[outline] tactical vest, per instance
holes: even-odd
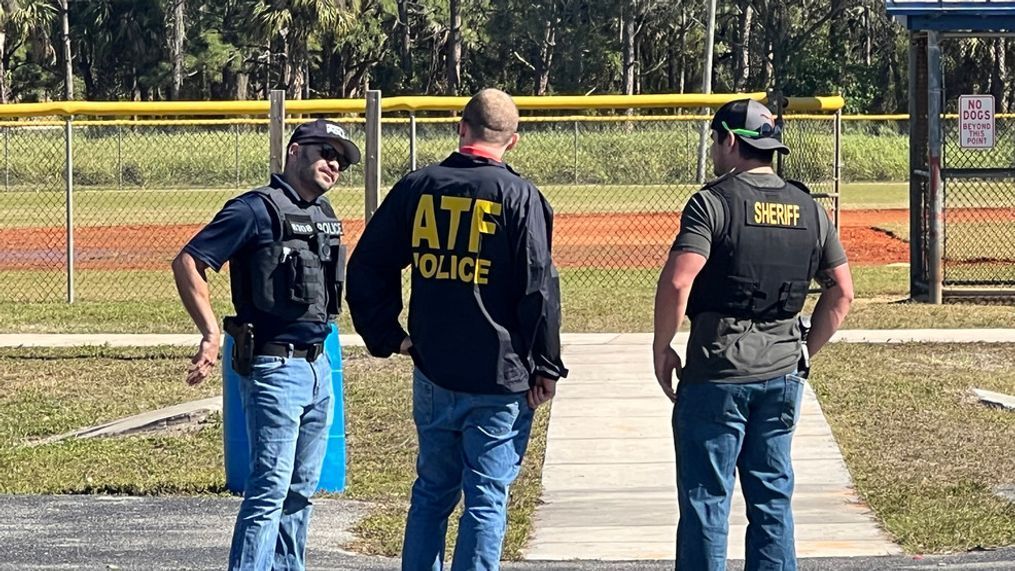
[[[255,190],[265,201],[282,231],[275,241],[250,253],[230,261],[231,286],[233,303],[239,315],[250,314],[244,310],[252,307],[285,321],[326,322],[340,312],[345,266],[345,246],[341,244],[342,226],[327,199],[322,197],[315,204],[299,206],[282,189],[264,187]]]
[[[817,271],[821,250],[818,205],[802,185],[787,182],[780,188],[761,188],[750,185],[736,176],[726,176],[706,185],[723,200],[726,210],[726,224],[722,238],[713,244],[708,260],[693,283],[686,315],[692,318],[699,313],[709,311],[732,317],[762,321],[791,318],[802,310],[812,279]]]

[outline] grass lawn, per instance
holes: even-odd
[[[195,433],[70,441],[34,447],[25,446],[25,442],[168,405],[221,394],[221,377],[217,374],[196,389],[182,382],[189,349],[164,348],[134,348],[0,349],[0,493],[103,493],[140,495],[163,494],[216,494],[225,493],[221,422],[217,418]],[[411,362],[405,358],[381,360],[368,357],[363,350],[347,349],[344,363],[348,453],[348,486],[344,497],[371,502],[376,508],[360,523],[357,550],[394,555],[400,550],[404,516],[414,471],[415,434],[411,417]],[[544,406],[536,416],[536,424],[522,473],[512,492],[506,557],[517,558],[530,531],[532,514],[538,502],[548,409]]]
[[[59,274],[48,274],[48,282],[29,272],[0,274],[0,296],[0,333],[192,333],[196,330],[178,300],[168,272],[107,272],[91,270],[83,273],[77,284],[77,302],[69,305],[61,301],[26,303],[26,299],[8,296],[10,291],[23,291],[17,286],[27,280],[49,284],[49,290],[36,290],[41,299],[43,292],[51,300],[60,300],[64,287]],[[962,303],[937,306],[905,302],[908,290],[908,267],[860,266],[853,269],[858,298],[845,324],[846,328],[890,328],[1010,327],[1015,316],[1012,306]],[[568,332],[651,332],[654,290],[659,270],[586,270],[562,270],[563,329]],[[211,275],[211,285],[214,309],[220,318],[231,313],[227,275]],[[353,331],[347,311],[339,319],[340,331]]]
[[[935,344],[867,345],[840,344],[828,347],[816,357],[812,382],[861,496],[868,502],[891,535],[910,553],[948,552],[1015,544],[1015,505],[994,495],[994,488],[1014,483],[1015,457],[1010,447],[1015,437],[1015,413],[986,407],[970,398],[969,389],[975,387],[1015,395],[1015,346],[1002,344]]]
[[[85,189],[74,190],[74,218],[76,227],[97,226],[179,224],[206,224],[225,202],[241,193],[234,188],[206,189]],[[681,209],[689,197],[700,186],[684,184],[660,185],[540,185],[542,189],[558,214],[593,212],[674,212]],[[16,191],[0,192],[0,228],[43,227],[63,227],[66,220],[64,191]],[[842,192],[842,208],[907,208],[908,183],[845,183]],[[328,196],[339,216],[346,219],[363,218],[363,192],[361,188],[337,187],[329,192]]]

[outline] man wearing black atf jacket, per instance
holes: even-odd
[[[188,384],[201,383],[214,367],[219,349],[220,331],[210,304],[206,273],[209,268],[217,271],[229,260],[232,298],[237,316],[226,318],[226,329],[234,339],[233,367],[240,376],[239,390],[251,451],[251,470],[235,526],[229,564],[229,569],[303,569],[307,528],[311,511],[311,499],[320,477],[333,410],[330,362],[322,349],[330,324],[340,310],[345,254],[341,242],[342,226],[324,195],[338,180],[340,172],[360,161],[360,151],[338,124],[322,119],[298,126],[290,139],[284,173],[272,175],[269,185],[246,193],[226,203],[221,212],[188,243],[172,263],[177,286],[186,309],[203,335],[187,377]]]
[[[794,485],[790,451],[793,432],[798,421],[808,354],[815,355],[842,323],[853,299],[853,285],[845,254],[827,214],[802,184],[780,179],[771,168],[774,152],[789,153],[770,111],[758,101],[737,100],[720,107],[711,121],[711,154],[717,178],[691,197],[683,211],[680,230],[659,279],[655,303],[653,355],[656,379],[669,399],[674,402],[673,427],[676,453],[679,514],[677,538],[677,568],[703,570],[725,570],[729,511],[735,471],[739,475],[747,506],[746,569],[796,570],[791,497]],[[814,278],[824,288],[813,313],[811,331],[804,342],[798,317]],[[692,320],[684,367],[670,344],[685,315]]]
[[[451,569],[498,570],[505,528],[508,488],[517,475],[528,442],[534,409],[554,396],[557,379],[567,375],[560,357],[560,310],[558,277],[551,259],[552,211],[538,189],[503,162],[502,155],[517,144],[518,112],[511,97],[497,89],[483,89],[466,104],[459,127],[460,149],[441,162],[407,175],[395,185],[368,224],[350,259],[347,298],[353,323],[372,355],[383,357],[402,352],[413,358],[413,415],[418,435],[417,479],[413,485],[402,553],[402,569],[427,570],[443,568],[447,521],[463,492],[465,500]],[[401,270],[411,265],[411,294],[408,313],[409,333],[397,321],[403,306]]]

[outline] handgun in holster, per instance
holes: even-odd
[[[807,339],[811,326],[810,316],[800,314],[798,318],[801,334],[801,353],[797,367],[798,375],[806,380],[809,376],[811,366],[809,352],[807,346]]]
[[[226,316],[224,320],[224,330],[233,338],[232,355],[232,366],[235,372],[243,376],[247,376],[251,373],[254,350],[254,326],[250,323],[245,323],[233,316]]]

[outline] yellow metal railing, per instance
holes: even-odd
[[[0,106],[0,117],[139,116],[235,116],[266,115],[269,111],[269,101],[252,101],[82,102],[76,101],[8,104]],[[764,92],[741,94],[689,94],[569,96],[518,96],[515,101],[520,110],[605,109],[638,108],[676,108],[717,107],[729,101],[747,97],[762,101],[767,100]],[[459,111],[469,99],[465,97],[406,96],[382,99],[382,112]],[[318,114],[363,114],[366,108],[366,99],[287,100],[286,107],[287,113]],[[840,96],[788,98],[786,111],[813,112],[833,112],[842,108],[844,101]]]

